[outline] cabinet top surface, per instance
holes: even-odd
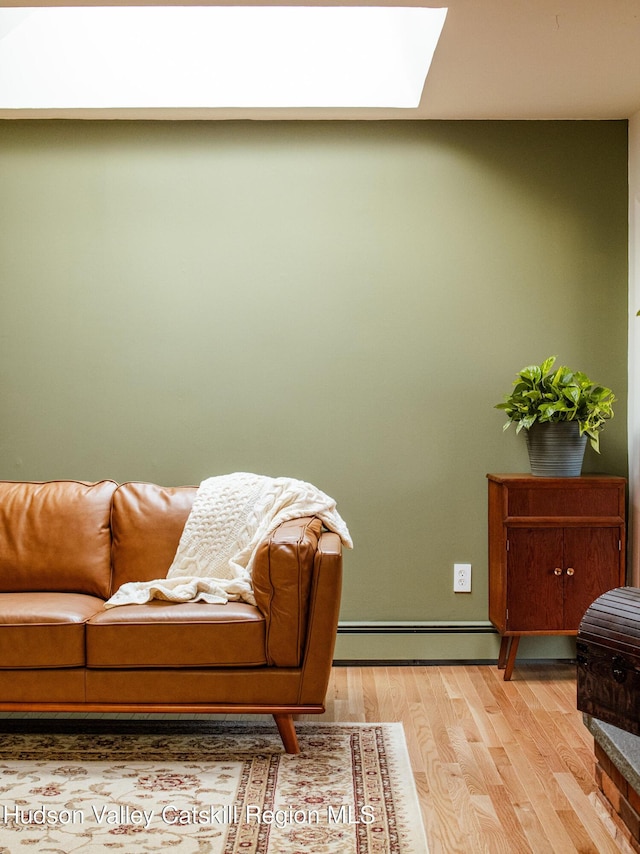
[[[485,476],[491,481],[508,484],[521,484],[529,487],[533,485],[546,486],[579,487],[589,483],[596,483],[601,485],[607,482],[618,485],[626,483],[626,479],[618,476],[597,473],[582,475],[578,477],[542,477],[524,473],[508,473],[496,474],[490,473]]]

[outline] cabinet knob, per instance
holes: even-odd
[[[562,569],[558,567],[554,568],[554,573],[557,577],[558,576],[562,575]]]
[[[574,568],[570,567],[568,569],[567,567],[566,574],[569,576],[573,576],[575,571]]]

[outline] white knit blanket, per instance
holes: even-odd
[[[199,486],[173,561],[166,578],[145,582],[126,582],[105,604],[105,608],[128,604],[142,604],[153,598],[176,602],[199,600],[219,604],[232,600],[242,600],[255,605],[251,577],[253,562],[260,543],[285,521],[308,516],[317,516],[326,528],[338,534],[345,547],[352,548],[353,544],[346,525],[338,513],[333,499],[309,483],[291,478],[274,478],[250,473],[238,472],[205,479]]]

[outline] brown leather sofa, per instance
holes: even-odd
[[[166,487],[145,483],[57,481],[45,482],[0,482],[0,711],[21,711],[273,714],[287,753],[299,752],[293,717],[297,713],[322,713],[335,643],[341,587],[342,551],[338,535],[324,531],[318,518],[306,518],[284,523],[260,546],[252,572],[257,607],[239,601],[218,605],[195,602],[175,604],[153,599],[148,604],[103,608],[104,602],[126,581],[149,581],[167,575],[196,492],[196,487]]]

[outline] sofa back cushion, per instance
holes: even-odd
[[[111,481],[91,483],[77,481],[19,482],[0,481],[0,592],[53,591],[83,593],[105,598],[109,596],[111,574],[110,555],[111,538],[110,529],[111,499],[117,484]]]
[[[113,569],[112,594],[116,592],[122,584],[132,581],[149,581],[166,577],[176,552],[181,535],[197,491],[197,486],[177,487],[164,487],[149,483],[129,482],[119,486],[114,493],[112,515],[112,563]]]

